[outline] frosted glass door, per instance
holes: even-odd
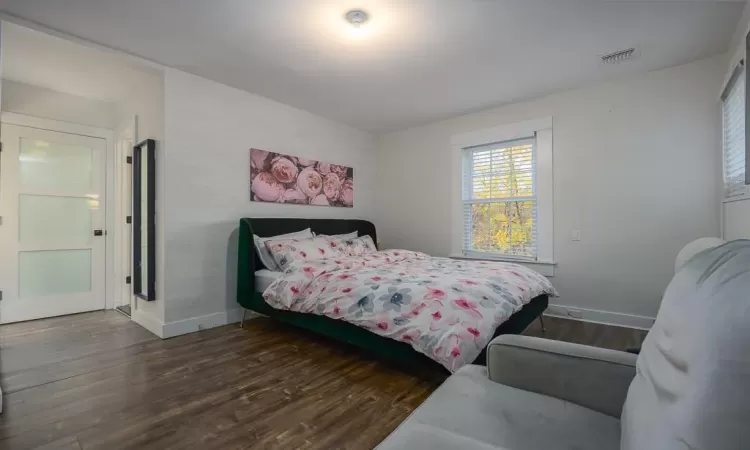
[[[0,208],[3,218],[0,234],[3,247],[0,286],[4,298],[0,303],[0,323],[5,323],[81,312],[104,308],[105,263],[104,214],[104,172],[106,142],[102,139],[2,123],[4,150],[0,155]]]

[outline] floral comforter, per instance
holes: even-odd
[[[532,299],[543,294],[557,296],[556,291],[547,278],[532,270],[516,264],[495,262],[458,260],[432,257],[422,253],[402,250],[389,250],[358,256],[343,256],[295,263],[263,293],[264,300],[274,308],[321,315],[350,322],[380,335],[410,344],[413,348],[438,362],[452,372],[473,361],[487,345],[497,327]]]

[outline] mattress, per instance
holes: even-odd
[[[283,272],[271,271],[267,269],[263,269],[255,272],[255,287],[257,292],[262,293],[278,278],[284,274]]]

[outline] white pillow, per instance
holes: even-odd
[[[318,237],[334,237],[346,240],[356,239],[358,237],[358,233],[357,231],[349,233],[333,235],[315,234],[314,235]]]
[[[253,235],[255,248],[260,260],[267,269],[273,271],[279,271],[281,270],[269,252],[265,242],[272,240],[299,239],[313,239],[313,234],[310,228],[304,230],[297,232],[280,235],[269,237],[260,237],[256,235]]]
[[[312,239],[303,239],[275,240],[267,241],[266,245],[270,253],[282,271],[286,271],[294,262],[306,261],[339,256],[343,255],[342,251],[343,245],[343,241],[338,238],[327,236],[317,236]]]

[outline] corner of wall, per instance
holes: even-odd
[[[164,333],[164,323],[160,320],[154,317],[153,315],[137,309],[134,309],[131,314],[131,319],[138,324],[149,331],[161,338],[165,338]]]
[[[165,339],[177,336],[205,330],[234,323],[240,322],[243,312],[241,308],[237,308],[221,312],[192,318],[188,319],[165,323],[162,328],[163,332],[161,337]]]
[[[746,4],[735,28],[729,48],[730,55],[737,49],[744,44],[746,35],[750,29],[750,2],[746,2]]]

